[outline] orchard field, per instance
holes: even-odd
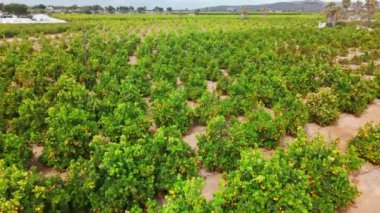
[[[372,212],[380,208],[380,168],[380,93],[380,22],[364,23],[342,23],[332,28],[318,29],[318,21],[325,20],[322,14],[290,14],[286,15],[251,15],[246,21],[232,15],[58,15],[70,23],[62,25],[0,25],[0,78],[0,212],[279,212]]]

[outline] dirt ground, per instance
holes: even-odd
[[[339,139],[338,148],[343,151],[347,150],[348,141],[357,134],[359,129],[367,123],[372,122],[375,124],[380,123],[380,99],[373,102],[362,115],[357,117],[349,114],[342,114],[335,125],[326,127],[322,127],[315,124],[308,124],[306,128],[307,134],[311,137],[319,133],[323,135],[326,139],[331,140]],[[358,213],[363,213],[380,212],[380,168],[370,164],[366,164],[360,171],[351,174],[351,180],[358,188],[360,192],[360,196],[355,200],[354,204],[343,210],[341,212]]]
[[[43,146],[33,145],[32,148],[33,156],[30,162],[32,166],[35,166],[38,172],[42,174],[43,176],[47,177],[58,176],[62,178],[62,179],[66,179],[67,175],[65,172],[61,173],[55,170],[54,169],[43,164],[42,163],[39,158],[40,158],[43,152],[44,147]]]

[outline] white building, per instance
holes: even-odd
[[[36,23],[65,23],[66,21],[50,17],[50,16],[43,14],[36,14],[31,17],[33,18],[19,18],[15,16],[14,16],[10,18],[0,18],[0,25],[1,23],[6,24],[18,24],[23,23],[21,24]]]

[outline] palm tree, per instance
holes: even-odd
[[[348,10],[351,4],[351,0],[343,0],[342,3],[343,11],[344,15],[344,19],[347,20],[349,19],[349,12]]]
[[[248,8],[246,6],[242,6],[240,9],[241,17],[243,19],[247,19],[248,17]]]
[[[267,16],[267,15],[269,11],[267,8],[262,8],[261,11],[262,16],[265,16],[263,17]]]
[[[373,17],[376,12],[377,6],[378,6],[378,2],[375,0],[366,0],[366,6],[368,14],[368,21],[372,21]]]
[[[341,9],[336,3],[332,2],[330,3],[328,3],[325,7],[325,11],[327,19],[327,25],[330,26],[335,26],[336,22],[337,23],[340,11],[341,11]]]
[[[354,13],[356,17],[356,18],[360,18],[360,14],[362,10],[363,4],[362,2],[358,0],[355,4],[354,2]]]

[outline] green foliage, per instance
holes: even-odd
[[[36,174],[35,170],[26,171],[18,168],[16,165],[6,166],[3,160],[0,160],[0,210],[3,212],[19,211],[26,212],[41,212],[45,210],[54,211],[67,209],[67,204],[68,198],[62,187],[62,182],[56,179],[44,179]]]
[[[201,196],[201,192],[203,184],[202,180],[198,178],[193,178],[186,181],[178,181],[169,192],[169,194],[166,198],[167,203],[159,210],[164,213],[185,212],[194,212],[198,213],[205,212],[209,212],[210,210],[205,199]]]
[[[220,209],[227,209],[238,212],[243,211],[256,212],[271,211],[322,212],[334,212],[337,208],[346,206],[349,202],[353,200],[357,194],[357,190],[351,184],[348,178],[349,175],[347,165],[349,162],[345,156],[341,154],[336,150],[334,145],[326,145],[321,138],[317,138],[310,141],[301,135],[290,147],[288,151],[278,150],[271,159],[265,159],[260,151],[254,151],[250,150],[243,152],[236,171],[233,171],[227,175],[227,184],[223,192],[218,194],[214,206]]]
[[[6,134],[4,134],[0,133],[0,159],[4,161],[1,162],[6,166],[17,164],[20,168],[21,166],[22,169],[26,162],[31,156],[31,152],[28,145],[23,138],[16,135],[10,133]]]
[[[308,181],[308,176],[301,171],[294,168],[288,161],[283,152],[279,152],[269,161],[265,159],[260,151],[248,151],[242,153],[242,157],[238,164],[238,170],[230,173],[227,177],[227,185],[224,191],[219,195],[223,201],[221,208],[239,212],[245,211],[252,212],[263,212],[267,211],[276,212],[284,211],[305,212],[312,210],[311,198],[308,193],[310,189],[310,185]]]
[[[196,106],[194,115],[195,113],[196,122],[203,125],[207,124],[208,121],[217,116],[221,114],[221,109],[219,97],[214,94],[205,91],[197,103],[197,108]]]
[[[285,133],[295,135],[308,120],[324,125],[335,122],[339,111],[360,114],[379,92],[380,77],[373,66],[380,55],[380,34],[357,29],[349,24],[338,29],[320,30],[315,28],[315,23],[321,18],[320,14],[282,14],[261,19],[240,20],[234,15],[193,16],[141,15],[112,15],[54,14],[70,23],[55,25],[1,25],[0,37],[21,36],[17,39],[0,41],[0,126],[1,192],[0,205],[6,205],[1,212],[15,211],[14,207],[23,212],[126,212],[178,212],[204,212],[291,211],[331,212],[353,200],[355,190],[348,182],[347,170],[360,168],[361,160],[356,154],[376,156],[364,148],[376,146],[371,143],[363,143],[363,148],[351,146],[344,155],[332,150],[331,146],[321,146],[318,140],[307,142],[303,137],[288,151],[274,151],[273,159],[264,159],[260,153],[248,151],[254,148],[274,149]],[[226,191],[221,190],[212,204],[206,204],[200,194],[201,184],[196,178],[198,166],[227,174]],[[206,134],[199,136],[199,156],[182,140],[183,136],[192,124],[208,125]],[[33,168],[28,168],[31,156],[30,145],[44,146],[43,166],[36,162],[41,173],[37,175]],[[43,174],[46,164],[65,171],[69,176],[65,180],[44,178]],[[366,54],[336,64],[336,56],[344,56],[356,49]],[[343,64],[360,64],[370,62],[359,70],[347,72],[338,67]],[[155,200],[167,195],[170,202],[161,210]],[[217,91],[211,94],[206,89],[207,80],[217,83]],[[354,73],[378,75],[374,82]],[[134,66],[129,63],[131,56],[137,56],[138,61]],[[190,99],[196,104],[193,111],[188,105]],[[377,28],[378,23],[374,22],[371,28]],[[47,33],[63,33],[46,36]],[[368,140],[375,141],[371,134]]]
[[[21,104],[22,104],[22,100],[26,97],[31,95],[30,90],[26,89],[20,88],[17,86],[13,86],[9,87],[7,92],[2,92],[2,95],[0,95],[0,127],[2,130],[6,130],[11,119],[15,118],[18,116],[18,112],[14,109],[18,109]]]
[[[376,98],[377,94],[378,86],[375,82],[367,80],[363,80],[360,76],[346,76],[338,79],[338,81],[336,84],[335,90],[337,94],[340,104],[340,109],[345,112],[352,113],[358,115],[365,111],[367,104],[371,102]]]
[[[233,105],[232,109],[234,114],[243,114],[248,111],[248,112],[251,111],[257,102],[257,97],[251,82],[249,82],[246,78],[242,77],[240,77],[240,78],[232,82],[231,83],[228,87],[228,94],[230,95],[230,99],[227,100]]]
[[[142,110],[137,106],[130,103],[123,103],[118,105],[113,114],[101,118],[101,121],[105,135],[114,141],[118,141],[121,135],[125,136],[128,140],[135,141],[140,138],[144,138],[148,131],[150,126],[150,122],[148,122],[148,118],[145,114],[143,110]]]
[[[315,93],[309,93],[306,98],[307,102],[307,105],[310,117],[310,121],[314,122],[321,125],[328,125],[334,123],[339,117],[339,106],[338,99],[331,88],[321,88]]]
[[[197,175],[197,168],[193,152],[180,137],[180,132],[174,128],[168,128],[164,129],[159,129],[153,138],[140,139],[135,142],[128,141],[126,136],[122,136],[119,143],[107,143],[106,139],[98,136],[94,138],[90,145],[93,157],[90,161],[81,159],[76,162],[71,162],[68,186],[71,198],[71,203],[79,209],[90,209],[104,211],[117,211],[130,210],[138,207],[141,208],[147,199],[153,199],[155,194],[165,192],[174,187],[177,181],[183,181]]]
[[[67,104],[71,106],[74,106],[78,108],[87,108],[90,101],[90,96],[89,92],[84,85],[76,81],[73,77],[66,75],[61,75],[55,84],[50,85],[44,95],[44,100],[48,106],[52,106],[54,104]]]
[[[165,80],[160,80],[156,82],[155,81],[153,85],[154,85],[152,89],[151,87],[151,96],[152,100],[154,100],[162,98],[168,98],[169,95],[175,91],[175,84]]]
[[[45,130],[46,124],[45,125],[46,110],[45,106],[39,101],[34,99],[24,99],[18,109],[18,117],[13,118],[10,122],[8,131],[22,136],[28,141],[34,142],[36,143],[40,142],[44,140],[44,135],[41,133]]]
[[[153,139],[145,144],[146,147],[149,147],[149,152],[152,157],[156,159],[154,160],[155,172],[155,186],[156,190],[160,191],[164,191],[170,189],[174,185],[176,181],[181,180],[185,180],[189,178],[197,175],[197,166],[195,161],[194,154],[193,150],[181,139],[181,135],[179,131],[174,128],[166,128],[164,129],[159,129],[154,136]]]
[[[376,75],[375,78],[375,82],[377,86],[378,90],[377,88],[377,98],[379,98],[380,96],[380,73]]]
[[[56,107],[51,107],[48,111],[48,116],[46,120],[48,126],[47,137],[45,144],[45,150],[44,148],[43,158],[46,163],[60,169],[67,167],[70,163],[70,161],[80,157],[88,157],[89,155],[88,147],[97,127],[96,123],[92,119],[91,112],[66,105],[61,105]]]
[[[252,84],[254,85],[255,89],[257,95],[259,100],[264,103],[266,107],[271,107],[281,98],[279,97],[284,97],[287,93],[287,89],[285,83],[283,79],[275,75],[272,77],[267,76],[269,75],[258,75],[252,77]]]
[[[163,127],[176,126],[182,133],[186,132],[191,122],[190,115],[191,110],[188,106],[183,94],[179,92],[171,93],[167,99],[158,99],[153,102],[152,112],[155,123],[158,127]]]
[[[239,150],[240,146],[233,140],[230,131],[230,124],[228,124],[225,118],[220,116],[217,116],[208,122],[206,133],[198,136],[199,155],[202,161],[202,165],[206,168],[212,170],[229,170],[234,168],[237,160],[239,157]]]
[[[354,146],[358,152],[359,156],[375,164],[380,165],[380,140],[379,142],[380,136],[380,125],[374,126],[371,124],[367,124],[362,128],[360,129],[358,135],[355,137],[350,141],[350,145]]]
[[[95,111],[98,116],[109,116],[115,109],[119,103],[126,103],[133,104],[142,110],[146,110],[146,104],[142,97],[141,91],[139,89],[135,84],[130,82],[126,80],[122,80],[119,84],[117,77],[111,75],[111,74],[107,72],[102,74],[99,78],[99,83],[93,87],[93,91],[97,93],[97,97],[94,101],[93,99]]]
[[[309,192],[312,197],[314,211],[331,212],[335,209],[346,206],[349,203],[357,196],[357,189],[353,186],[349,180],[349,170],[361,167],[356,164],[356,168],[352,167],[352,162],[360,162],[355,155],[351,155],[352,153],[346,156],[336,149],[336,144],[326,144],[324,140],[320,137],[310,140],[303,136],[298,138],[290,147],[288,153],[291,162],[289,162],[309,176],[309,181],[311,184],[311,189]]]
[[[279,103],[275,106],[275,112],[279,112],[280,113],[276,113],[286,122],[286,132],[291,135],[296,135],[299,128],[303,128],[306,124],[307,123],[309,118],[308,109],[304,103],[299,99],[295,97],[291,96],[288,96],[282,99],[281,99]]]
[[[197,73],[193,74],[195,75],[190,75],[190,76],[187,80],[184,85],[185,87],[185,92],[187,96],[188,99],[192,100],[196,100],[201,97],[203,93],[206,89],[207,84],[204,78],[201,74]]]
[[[10,14],[16,15],[18,16],[23,15],[27,15],[28,13],[28,6],[24,4],[11,3],[13,4],[8,4],[4,5],[4,11]]]
[[[210,120],[207,126],[206,133],[198,137],[199,155],[201,158],[203,165],[208,169],[221,171],[230,170],[236,167],[236,163],[240,156],[240,152],[245,149],[251,147],[267,147],[271,148],[275,147],[280,139],[284,136],[285,132],[284,122],[281,118],[277,119],[272,118],[271,115],[262,108],[260,108],[249,115],[246,122],[241,123],[237,122],[236,119],[229,123],[223,116],[218,116]]]
[[[272,148],[276,146],[280,139],[284,136],[285,132],[285,124],[284,120],[280,117],[276,118],[272,118],[272,115],[263,108],[259,107],[258,109],[248,114],[247,121],[242,123],[238,130],[238,135],[237,140],[239,140],[243,143],[250,147],[268,147]]]
[[[89,161],[82,158],[80,158],[76,161],[72,161],[69,167],[68,179],[65,185],[65,188],[70,198],[70,205],[79,210],[82,209],[87,209],[87,210],[91,208],[91,203],[90,198],[98,186],[98,182],[100,182],[101,178],[99,174],[99,169],[95,165],[93,161]],[[95,141],[100,139],[94,139]]]

